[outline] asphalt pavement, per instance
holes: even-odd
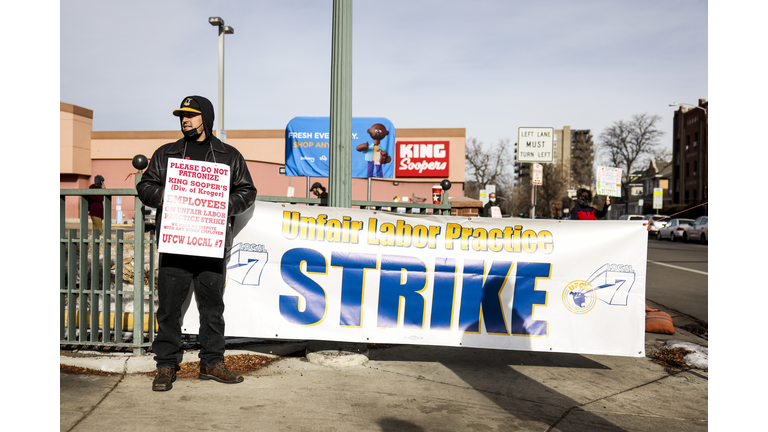
[[[646,298],[661,304],[665,307],[688,315],[703,323],[709,323],[709,246],[691,243],[663,241],[658,241],[652,236],[648,242],[647,257],[648,261],[646,275]],[[718,299],[717,294],[713,298]]]
[[[244,430],[249,431],[682,431],[708,431],[708,368],[670,369],[654,362],[652,356],[670,340],[687,342],[703,348],[709,344],[706,335],[692,333],[683,328],[686,318],[672,314],[677,329],[674,335],[646,333],[646,358],[406,345],[371,345],[361,355],[320,350],[303,341],[259,341],[228,348],[227,356],[251,354],[274,360],[268,366],[245,373],[245,382],[231,385],[191,378],[179,378],[170,392],[152,392],[151,387],[155,366],[151,354],[135,356],[129,353],[61,352],[60,365],[112,373],[60,373],[60,431],[104,431]],[[197,351],[186,351],[184,362],[197,362]]]

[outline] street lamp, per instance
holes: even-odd
[[[707,114],[707,110],[704,108],[696,105],[684,103],[680,103],[674,102],[668,105],[671,106],[688,106],[699,109],[703,110],[705,114]]]
[[[219,17],[209,17],[209,23],[214,26],[218,26],[218,43],[219,47],[218,52],[219,57],[218,70],[218,126],[216,132],[217,137],[224,143],[226,140],[226,133],[224,127],[224,34],[234,34],[234,29],[230,26],[225,26],[224,20]]]

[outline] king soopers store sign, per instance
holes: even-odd
[[[396,173],[397,177],[449,177],[449,141],[399,141],[396,143],[397,155],[397,160]]]

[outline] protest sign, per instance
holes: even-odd
[[[587,224],[582,221],[504,218],[469,218],[449,216],[400,214],[377,211],[256,202],[249,211],[235,219],[233,248],[227,252],[226,336],[377,343],[393,343],[610,355],[643,356],[645,347],[645,301],[647,232],[641,221],[599,221]],[[183,320],[183,332],[195,334],[200,324],[194,300]]]
[[[169,158],[162,207],[162,222],[160,228],[158,247],[158,252],[218,258],[223,258],[228,213],[230,168],[226,165],[207,162]]]
[[[608,196],[621,197],[621,184],[622,170],[621,168],[598,166],[596,170],[596,191],[597,195],[603,195]]]

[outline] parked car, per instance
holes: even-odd
[[[707,244],[708,238],[708,216],[701,216],[695,220],[694,223],[683,232],[683,240],[686,242],[694,240],[698,240],[702,244]]]
[[[663,227],[658,230],[657,239],[661,240],[668,237],[672,242],[683,238],[683,234],[686,229],[690,227],[690,225],[694,223],[693,219],[674,218],[669,220],[666,226]]]
[[[644,216],[640,215],[634,215],[629,214],[625,215],[621,215],[619,218],[619,220],[644,220]]]
[[[663,215],[650,214],[645,216],[645,218],[649,224],[649,235],[658,235],[658,230],[663,227],[667,225],[670,217]]]

